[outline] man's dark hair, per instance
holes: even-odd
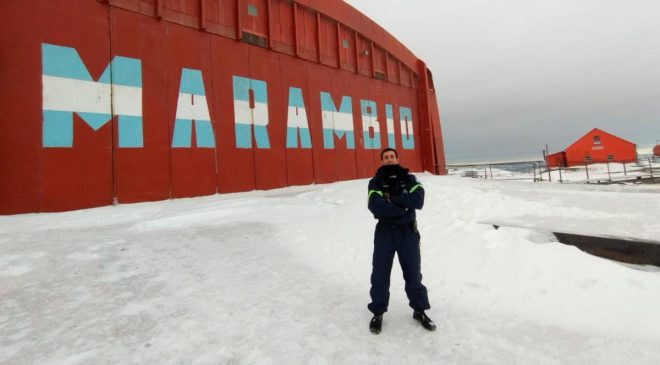
[[[381,160],[383,160],[383,157],[385,153],[390,151],[394,152],[396,158],[397,157],[398,159],[398,154],[396,150],[392,148],[386,148],[381,151],[381,155],[380,156]]]

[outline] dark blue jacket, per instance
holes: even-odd
[[[415,209],[422,209],[424,202],[424,190],[421,184],[417,180],[413,174],[406,174],[393,181],[385,181],[377,175],[369,181],[368,194],[368,208],[373,214],[375,218],[384,223],[400,225],[413,224],[416,220]]]

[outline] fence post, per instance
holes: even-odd
[[[489,165],[490,174],[491,176],[491,180],[493,180],[492,165]]]
[[[587,179],[587,183],[589,183],[589,178],[588,165],[585,161],[585,168]]]
[[[610,163],[608,160],[607,165],[608,175],[608,179],[611,183],[612,180],[611,178],[610,167]]]
[[[648,160],[650,173],[651,175],[651,179],[653,179],[654,178],[653,173],[653,168],[651,163],[651,159],[649,158]]]
[[[559,182],[562,183],[563,183],[562,176],[562,169],[560,166],[558,170],[559,172]]]
[[[623,164],[624,172],[624,176],[627,176],[626,168],[626,164],[624,160]]]

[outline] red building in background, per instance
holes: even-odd
[[[594,128],[563,151],[548,155],[546,158],[546,162],[549,167],[565,167],[595,163],[618,162],[629,162],[637,159],[636,145],[619,137],[613,135],[597,128]]]

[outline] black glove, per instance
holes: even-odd
[[[402,186],[405,188],[405,183],[409,170],[398,165],[384,165],[379,168],[376,173],[376,178],[380,180],[383,185],[383,191],[389,193],[390,197],[401,195],[403,191]]]
[[[384,165],[379,168],[376,173],[377,178],[384,182],[389,180],[393,178],[400,179],[404,179],[408,175],[409,171],[408,169],[404,168],[397,164],[398,165]]]

